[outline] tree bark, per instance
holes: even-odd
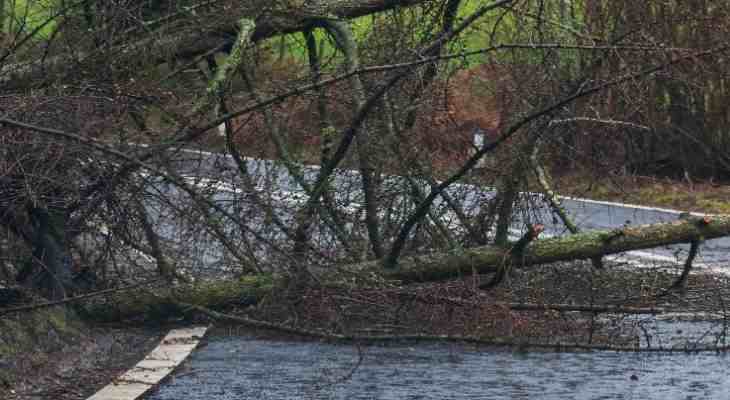
[[[730,235],[730,215],[718,215],[709,217],[617,229],[609,231],[594,231],[534,241],[518,256],[511,254],[510,247],[483,246],[446,253],[438,253],[402,258],[394,268],[384,270],[380,260],[366,262],[348,266],[351,270],[375,273],[389,279],[399,280],[404,283],[435,281],[459,277],[475,273],[493,273],[506,264],[510,264],[514,267],[523,267],[538,264],[594,258],[600,256],[679,243],[690,243],[701,238],[706,240]]]
[[[36,288],[50,300],[57,300],[65,297],[68,289],[72,289],[72,268],[70,255],[66,244],[64,223],[66,219],[63,211],[49,210],[42,207],[34,207],[28,206],[28,212],[32,228],[32,255],[16,278],[21,283]]]
[[[371,159],[371,153],[375,151],[372,145],[368,126],[365,120],[360,129],[360,133],[355,139],[365,204],[365,222],[372,250],[377,258],[382,258],[384,253],[380,232],[379,221],[377,216],[378,210],[378,174]],[[347,72],[353,74],[349,80],[354,106],[354,114],[364,107],[367,100],[364,87],[359,75],[354,74],[360,67],[358,50],[353,31],[347,23],[325,20],[323,23],[326,30],[331,34],[344,57],[344,62]]]
[[[522,252],[506,248],[485,246],[451,252],[403,258],[394,269],[383,269],[380,261],[375,261],[346,265],[336,269],[328,269],[321,272],[322,282],[337,281],[342,271],[356,272],[371,276],[380,276],[387,279],[399,280],[402,284],[442,280],[476,273],[491,273],[508,263],[515,267],[580,259],[672,244],[696,241],[700,238],[710,239],[730,235],[730,214],[710,217],[625,228],[611,231],[597,231],[547,239],[531,241]],[[215,308],[232,304],[252,305],[279,288],[279,280],[272,275],[261,274],[244,277],[237,281],[204,282],[141,293],[137,295],[120,294],[105,302],[86,305],[83,309],[88,316],[109,321],[143,317],[176,317],[194,305]],[[508,304],[510,308],[517,310],[540,309],[556,309],[597,312],[632,312],[625,309],[615,309],[610,306],[542,305]],[[637,310],[633,312],[654,312],[648,309]]]
[[[549,182],[550,180],[547,173],[541,164],[538,159],[538,154],[541,144],[541,138],[538,137],[533,148],[530,158],[530,163],[545,197],[549,204],[554,214],[558,216],[568,230],[573,234],[578,234],[580,230],[571,219],[562,205],[561,201],[557,194],[553,191]],[[603,267],[603,259],[599,256],[592,259],[592,263],[595,268],[600,269]]]
[[[103,301],[97,301],[84,304],[78,309],[83,316],[101,322],[108,322],[132,319],[142,319],[165,320],[169,318],[176,318],[185,313],[187,307],[183,304],[196,305],[202,305],[213,308],[229,307],[233,305],[240,306],[246,306],[256,304],[275,289],[276,280],[270,275],[263,274],[252,276],[247,276],[237,280],[228,280],[188,284],[165,288],[144,289],[137,291],[132,295],[128,292],[113,293]],[[4,312],[0,308],[0,315]]]

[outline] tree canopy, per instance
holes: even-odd
[[[2,2],[2,52],[0,56],[0,180],[0,224],[5,228],[0,249],[5,254],[0,277],[33,286],[55,300],[80,290],[158,275],[172,281],[196,277],[280,273],[306,283],[319,271],[372,263],[393,276],[407,256],[437,253],[448,268],[449,254],[463,254],[473,246],[497,246],[495,252],[518,260],[554,214],[572,234],[579,234],[553,194],[548,172],[564,168],[646,172],[721,179],[728,173],[725,106],[728,6],[711,2],[652,1],[432,0],[201,1],[43,2]],[[600,263],[600,255],[611,252],[598,237],[597,251],[573,253]],[[692,232],[675,241],[698,241],[697,221],[681,225]]]

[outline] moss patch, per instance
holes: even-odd
[[[23,313],[10,315],[0,318],[0,359],[17,354],[32,352],[52,351],[61,347],[65,344],[76,339],[80,336],[80,329],[81,323],[73,313],[63,308],[56,307],[31,311]]]
[[[180,304],[189,304],[202,306],[210,308],[221,308],[254,304],[259,300],[268,295],[276,286],[275,277],[268,275],[243,276],[236,280],[209,281],[169,288],[162,288],[139,291],[121,292],[100,301],[79,305],[79,311],[83,317],[92,320],[102,322],[113,322],[129,320],[140,320],[165,321],[171,318],[178,318],[187,311]]]

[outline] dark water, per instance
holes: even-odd
[[[518,353],[503,349],[483,348],[452,344],[410,344],[360,347],[304,342],[218,336],[210,338],[208,345],[198,350],[189,361],[189,368],[185,368],[148,398],[157,400],[186,399],[562,399],[730,399],[730,356],[711,354],[647,354],[606,352],[570,353],[536,352]],[[363,361],[356,369],[360,353]]]

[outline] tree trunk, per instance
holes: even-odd
[[[137,290],[132,294],[128,291],[121,291],[105,298],[104,301],[89,302],[81,306],[79,310],[83,316],[101,322],[107,322],[145,318],[164,321],[169,318],[178,318],[187,311],[183,304],[202,305],[206,307],[219,308],[234,306],[243,307],[256,304],[276,288],[277,281],[271,275],[260,274],[252,276],[246,276],[237,280],[203,281],[192,284],[186,284],[172,287]]]
[[[367,121],[364,121],[359,134],[355,137],[361,179],[364,196],[365,214],[365,223],[373,253],[378,258],[382,258],[384,254],[383,245],[380,234],[379,220],[377,216],[378,210],[378,174],[371,159],[372,154],[375,150],[372,145]],[[325,28],[334,38],[338,48],[343,53],[345,66],[348,73],[353,73],[349,80],[354,108],[353,115],[363,108],[367,100],[364,87],[360,77],[355,73],[360,67],[358,50],[353,31],[348,23],[327,20],[323,21]]]
[[[471,274],[496,272],[505,263],[510,263],[515,267],[580,259],[590,259],[598,255],[605,255],[678,243],[692,242],[700,238],[710,239],[730,235],[730,215],[717,216],[619,229],[612,231],[598,231],[533,241],[521,252],[494,246],[485,246],[451,252],[404,258],[394,269],[383,269],[379,261],[346,265],[334,270],[330,269],[321,272],[322,283],[333,277],[335,283],[343,270],[381,276],[387,279],[395,279],[405,284],[410,283],[442,280]],[[108,321],[132,318],[144,318],[177,317],[191,307],[184,304],[215,308],[232,304],[253,305],[279,287],[279,280],[271,275],[260,274],[242,278],[238,281],[203,282],[135,294],[121,293],[104,302],[87,305],[83,309],[88,316]],[[510,305],[517,310],[521,305]]]
[[[65,297],[68,289],[72,288],[72,265],[70,255],[66,246],[64,234],[65,230],[64,223],[65,219],[61,212],[50,211],[39,207],[29,207],[28,213],[30,217],[33,230],[31,241],[33,249],[31,258],[16,278],[20,283],[33,287],[50,300],[58,300]]]
[[[730,235],[730,215],[715,216],[617,229],[609,231],[595,231],[560,237],[533,241],[519,256],[512,253],[510,247],[483,246],[446,253],[439,253],[402,258],[393,269],[383,269],[380,259],[349,266],[351,270],[377,273],[386,278],[399,280],[404,283],[442,280],[477,273],[490,273],[495,272],[506,263],[519,267],[563,261],[590,259],[601,256],[680,243],[690,243],[701,238],[706,240]]]

